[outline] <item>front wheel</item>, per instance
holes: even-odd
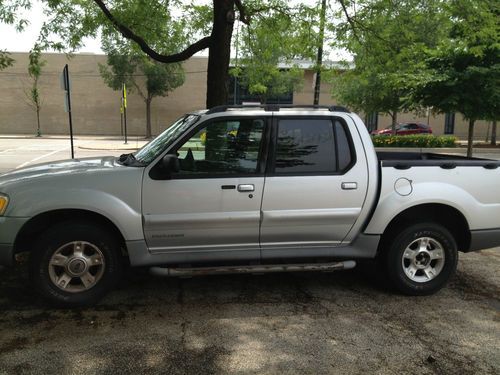
[[[43,297],[57,304],[67,306],[80,306],[91,305],[95,303],[116,284],[120,277],[122,269],[122,262],[119,243],[115,237],[100,227],[86,222],[66,222],[55,225],[39,237],[32,251],[30,273],[35,288]]]
[[[412,295],[428,295],[434,293],[443,287],[454,273],[456,269],[458,259],[457,246],[454,238],[447,229],[438,224],[430,222],[415,224],[400,232],[394,239],[386,255],[386,263],[388,275],[395,287],[405,294]]]

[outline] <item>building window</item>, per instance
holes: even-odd
[[[378,127],[378,112],[371,112],[365,116],[365,123],[368,130],[370,132],[377,129]]]
[[[444,133],[447,134],[454,134],[455,118],[455,113],[447,113],[445,114],[445,118]]]
[[[229,77],[228,96],[228,105],[240,105],[244,103],[261,103],[261,97],[255,94],[251,94],[246,87],[240,84],[240,81],[237,77],[231,76]],[[265,104],[293,104],[293,90],[289,90],[289,91],[285,93],[278,96],[268,97]]]

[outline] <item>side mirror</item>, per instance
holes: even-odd
[[[177,156],[173,154],[168,154],[163,157],[161,164],[165,170],[166,169],[169,172],[179,172],[180,168],[180,165],[179,160]]]

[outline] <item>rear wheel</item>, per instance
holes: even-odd
[[[430,222],[415,224],[402,231],[395,237],[388,250],[385,260],[388,275],[394,286],[402,292],[409,295],[426,295],[434,293],[443,287],[454,273],[456,269],[458,259],[457,246],[454,238],[447,229],[438,224]]]
[[[45,298],[57,304],[69,306],[81,306],[94,304],[105,294],[114,287],[119,280],[122,272],[122,263],[119,242],[115,237],[100,227],[86,222],[63,222],[52,227],[38,238],[32,251],[30,271],[31,278],[37,291]]]

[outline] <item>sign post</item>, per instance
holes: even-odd
[[[65,91],[65,110],[69,116],[70,139],[71,147],[71,158],[74,159],[74,154],[73,133],[72,119],[71,106],[71,95],[70,91],[71,91],[69,76],[69,71],[68,64],[66,64],[60,77],[61,88]]]
[[[127,144],[127,96],[126,87],[125,83],[123,83],[122,92],[122,102],[123,114],[124,134],[124,143]]]

